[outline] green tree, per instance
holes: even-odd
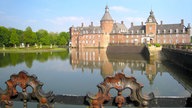
[[[39,30],[36,32],[38,41],[38,43],[40,43],[44,45],[50,45],[50,36],[49,36],[47,31],[42,29],[40,30]]]
[[[69,33],[65,32],[61,32],[59,35],[58,40],[58,45],[67,45],[69,41],[70,37]]]
[[[12,45],[18,45],[19,44],[19,40],[18,35],[15,29],[12,29],[11,31],[10,42],[8,42]]]
[[[23,40],[25,44],[28,44],[33,45],[37,42],[37,38],[36,34],[32,31],[31,27],[27,27],[25,31],[24,32],[23,37],[24,35]]]
[[[50,39],[50,43],[56,45],[57,44],[58,34],[53,32],[50,32],[49,35]]]
[[[0,44],[1,48],[3,45],[8,46],[9,44],[9,39],[10,33],[8,29],[2,26],[0,26]]]

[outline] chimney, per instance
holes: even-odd
[[[93,26],[93,22],[91,22],[91,26]]]
[[[163,23],[163,21],[161,21],[161,26]]]
[[[131,27],[133,27],[133,22],[131,22]]]
[[[82,28],[84,25],[84,23],[82,23],[81,26]]]
[[[143,26],[143,22],[141,22],[142,27]]]
[[[181,19],[181,25],[184,25],[184,21],[185,20]]]
[[[124,21],[121,21],[121,24],[124,24]]]
[[[190,23],[188,23],[188,27],[186,28],[191,29]]]

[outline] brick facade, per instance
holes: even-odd
[[[109,12],[109,8],[106,6],[104,15],[103,16],[100,22],[100,26],[93,26],[93,22],[92,21],[90,26],[84,26],[83,22],[81,27],[70,27],[71,41],[71,47],[106,47],[110,44],[135,44],[152,43],[169,44],[190,43],[191,38],[190,36],[190,32],[191,28],[189,23],[187,27],[184,24],[184,20],[181,20],[181,22],[177,24],[163,24],[162,20],[160,24],[159,25],[156,21],[153,11],[150,12],[150,14],[145,23],[147,25],[144,25],[142,21],[141,25],[136,25],[136,26],[132,23],[130,28],[127,28],[123,22],[123,21],[120,23],[114,22]]]

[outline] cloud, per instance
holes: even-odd
[[[118,12],[122,12],[129,13],[127,12],[132,13],[133,11],[133,13],[137,12],[135,10],[129,9],[125,7],[121,6],[113,6],[109,8],[112,10]]]
[[[67,16],[61,16],[63,17],[58,17],[51,19],[47,19],[46,21],[55,25],[65,25],[67,23],[71,23],[71,22],[75,23],[79,22],[83,22],[85,19],[82,17],[71,16],[65,17]]]

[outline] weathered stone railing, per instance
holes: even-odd
[[[5,82],[7,85],[7,89],[5,90],[0,89],[0,104],[3,104],[5,106],[11,106],[13,105],[13,101],[12,103],[11,98],[18,95],[19,93],[16,88],[16,86],[20,86],[22,89],[22,94],[24,103],[26,103],[29,96],[29,94],[27,92],[27,88],[28,86],[32,87],[32,97],[37,98],[39,102],[39,106],[42,108],[52,108],[52,106],[51,102],[54,98],[53,92],[44,93],[42,89],[43,83],[42,83],[38,81],[36,76],[34,75],[31,76],[26,73],[28,72],[22,71],[18,73],[20,74],[15,75],[11,75],[10,79]],[[24,104],[24,107],[26,107],[26,104]]]

